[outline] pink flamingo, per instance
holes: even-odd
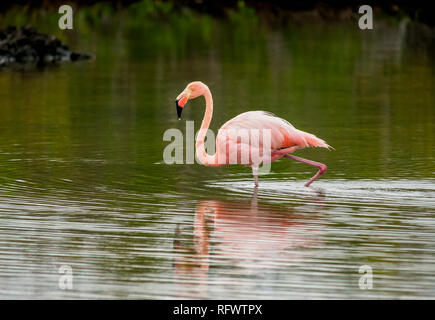
[[[214,155],[207,154],[204,144],[207,131],[212,118],[213,108],[213,102],[211,93],[207,85],[199,81],[195,81],[188,84],[186,88],[180,93],[176,99],[176,107],[179,120],[180,119],[183,108],[189,99],[193,99],[201,96],[205,96],[206,106],[205,114],[196,141],[196,156],[201,163],[207,166],[220,166],[230,164],[230,159],[238,159],[235,163],[251,165],[254,178],[255,186],[258,187],[258,168],[260,164],[251,157],[253,149],[257,150],[258,154],[265,145],[271,149],[266,151],[270,153],[269,161],[272,162],[284,157],[298,161],[318,168],[318,172],[304,185],[307,187],[325,173],[327,168],[325,164],[287,154],[291,153],[298,149],[309,147],[315,147],[332,148],[323,140],[314,135],[297,129],[287,121],[270,113],[262,111],[252,111],[243,113],[227,121],[219,130],[216,139],[216,151]],[[269,130],[270,134],[270,143],[266,144],[260,133],[258,140],[240,141],[238,136],[234,137],[234,133],[241,129],[251,130],[258,133]],[[243,156],[248,154],[249,160],[244,162],[242,160]],[[236,151],[236,158],[231,158]]]

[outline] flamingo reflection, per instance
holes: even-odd
[[[302,249],[318,243],[318,234],[321,229],[320,225],[314,217],[321,206],[322,198],[318,196],[312,204],[303,208],[299,207],[294,209],[270,205],[258,204],[257,199],[256,191],[251,202],[209,200],[199,201],[195,209],[194,232],[193,243],[182,239],[181,231],[178,227],[174,248],[177,253],[174,263],[174,267],[177,283],[182,284],[186,298],[203,298],[207,296],[207,289],[210,264],[215,268],[237,268],[245,274],[255,273],[262,269],[277,268],[289,263],[293,264],[299,262],[305,258],[307,251]]]

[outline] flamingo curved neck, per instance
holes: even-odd
[[[204,142],[212,117],[213,111],[213,101],[212,96],[210,91],[207,87],[203,95],[205,99],[206,104],[206,108],[203,120],[201,126],[200,130],[197,137],[195,147],[196,145],[196,155],[198,159],[202,164],[207,165],[212,165],[216,163],[215,159],[216,155],[208,155],[205,149]]]

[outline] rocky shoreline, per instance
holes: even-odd
[[[26,65],[31,64],[40,65],[48,65],[62,62],[83,60],[90,59],[91,55],[72,51],[56,37],[38,32],[34,27],[17,27],[11,26],[3,30],[0,30],[0,66],[21,64]]]

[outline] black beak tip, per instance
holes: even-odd
[[[176,107],[177,113],[179,120],[181,117],[181,113],[182,115],[183,108],[178,105],[178,100],[176,100]]]

